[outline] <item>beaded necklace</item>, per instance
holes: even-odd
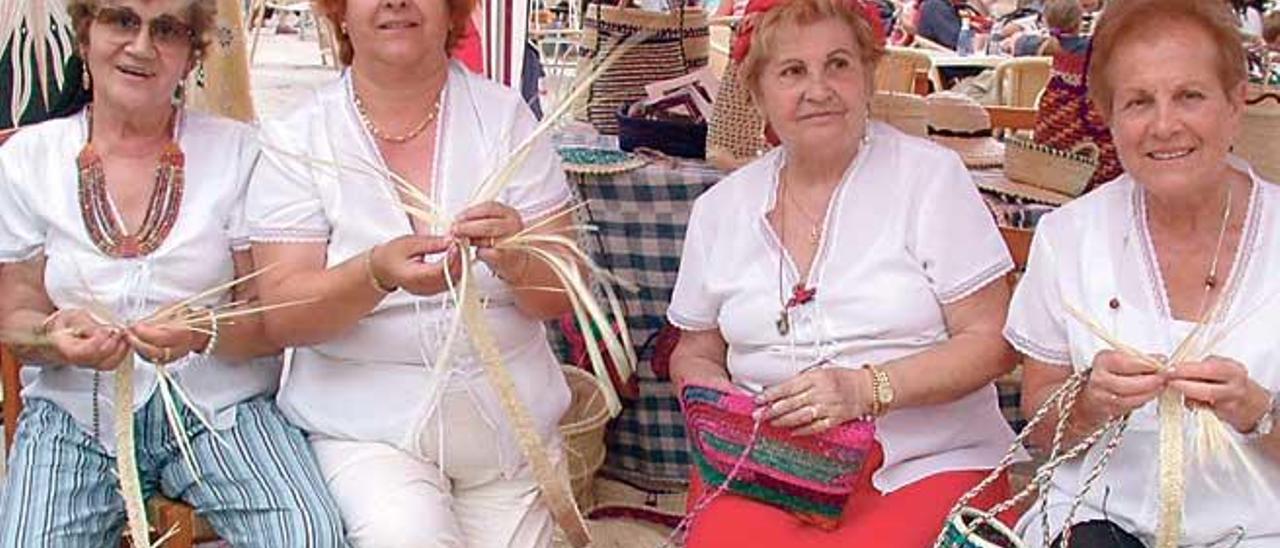
[[[111,202],[106,189],[106,180],[102,160],[92,145],[92,106],[86,108],[87,127],[85,144],[77,157],[78,179],[78,198],[81,215],[86,229],[95,246],[107,256],[115,258],[133,258],[149,254],[161,245],[175,224],[180,208],[184,185],[184,170],[185,158],[176,141],[176,133],[165,146],[155,172],[155,181],[144,220],[136,233],[128,233]],[[101,378],[101,371],[95,369],[92,388],[92,427],[94,440],[100,439],[99,401]],[[174,128],[178,127],[179,112],[174,113]]]
[[[106,188],[106,179],[102,161],[92,143],[92,111],[87,106],[88,137],[77,158],[80,210],[85,227],[95,246],[106,255],[115,258],[133,258],[149,254],[161,245],[176,222],[183,195],[185,157],[174,138],[169,141],[162,152],[155,173],[155,182],[143,222],[135,233],[128,233],[112,204]]]

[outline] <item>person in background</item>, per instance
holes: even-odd
[[[1106,0],[1080,0],[1081,7],[1083,11],[1082,22],[1080,30],[1080,34],[1087,36],[1091,35],[1095,24],[1098,18],[1106,8]]]
[[[1078,0],[1046,0],[1044,8],[1043,20],[1047,28],[1045,32],[1021,35],[1015,40],[1013,50],[1014,56],[1051,56],[1063,50],[1075,51],[1087,45],[1088,38],[1079,34],[1083,13]]]
[[[1271,52],[1280,52],[1280,10],[1269,12],[1264,20],[1263,31],[1263,37],[1268,47]]]
[[[1019,0],[1014,10],[996,19],[992,29],[988,44],[990,55],[1011,54],[1014,40],[1019,36],[1025,33],[1038,31],[1041,26],[1042,0]]]
[[[962,25],[962,19],[960,6],[964,4],[963,0],[925,0],[920,4],[917,14],[916,32],[920,36],[949,49],[955,50]]]
[[[1240,32],[1248,37],[1257,38],[1263,36],[1263,31],[1262,10],[1258,2],[1251,0],[1227,0],[1230,4],[1238,20]]]

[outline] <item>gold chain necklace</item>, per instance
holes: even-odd
[[[352,93],[355,106],[360,119],[365,128],[377,139],[399,144],[407,142],[417,137],[436,119],[440,108],[440,95],[437,95],[436,100],[428,111],[425,117],[408,132],[402,135],[392,135],[385,132],[376,125],[369,114],[359,93],[355,91],[353,86]]]
[[[815,216],[806,211],[799,201],[792,193],[789,184],[782,190],[786,197],[803,217],[810,223],[809,242],[813,246],[820,242],[823,230],[823,222]]]

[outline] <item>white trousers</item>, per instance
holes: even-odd
[[[503,474],[497,447],[497,434],[464,389],[445,393],[441,404],[442,420],[429,420],[421,432],[416,449],[408,450],[377,442],[363,442],[314,437],[312,443],[324,478],[340,509],[350,543],[357,548],[462,548],[543,548],[551,546],[555,526],[527,462],[510,474]]]

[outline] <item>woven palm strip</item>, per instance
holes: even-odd
[[[544,442],[539,436],[528,408],[521,402],[513,380],[504,365],[497,341],[483,316],[483,307],[473,287],[462,291],[461,313],[474,347],[479,356],[488,381],[498,394],[501,405],[516,434],[518,443],[530,466],[541,491],[543,503],[547,505],[553,517],[571,545],[581,548],[591,544],[590,534],[574,499],[567,470],[562,461],[560,467],[553,463]],[[470,276],[464,276],[464,284],[475,283]]]
[[[580,72],[589,72],[599,59],[604,59],[628,36],[643,31],[651,31],[651,35],[625,53],[591,85],[590,90],[575,106],[575,118],[589,122],[603,134],[618,134],[617,112],[625,104],[639,100],[646,96],[644,86],[651,83],[680,77],[707,64],[709,52],[709,36],[706,14],[699,8],[679,8],[669,13],[650,12],[637,9],[591,4],[585,19],[586,28],[581,43],[588,51],[579,67]]]
[[[764,121],[752,104],[748,90],[741,80],[738,63],[730,63],[724,72],[718,94],[715,98],[712,117],[708,128],[706,145],[707,157],[720,167],[740,165],[752,160],[767,148],[764,136]]]

